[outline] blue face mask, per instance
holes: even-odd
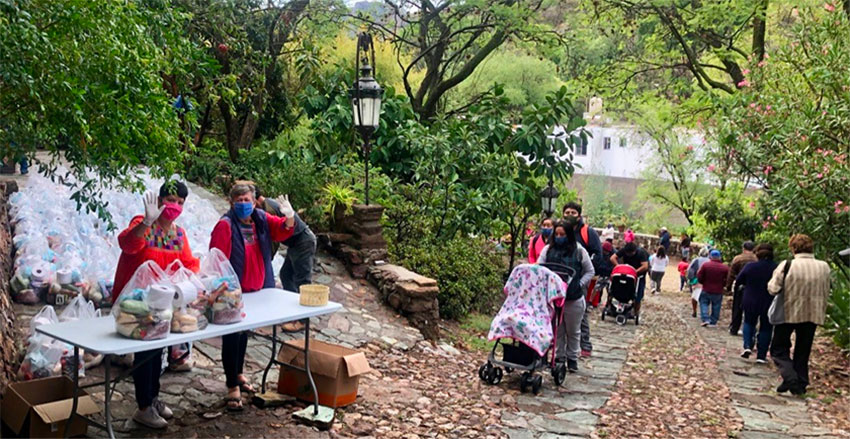
[[[543,228],[542,227],[541,232],[544,237],[549,237],[552,233],[553,229],[551,228]]]
[[[563,246],[567,244],[567,239],[569,239],[565,236],[561,237],[556,237],[555,236],[554,241],[557,246]]]
[[[234,204],[233,208],[236,214],[239,219],[245,219],[249,217],[252,213],[254,209],[254,204],[249,202],[238,202]]]

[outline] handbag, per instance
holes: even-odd
[[[768,310],[768,317],[769,321],[772,325],[781,324],[785,321],[784,299],[785,281],[793,259],[787,259],[783,270],[783,284],[782,288],[775,296]]]

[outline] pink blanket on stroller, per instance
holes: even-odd
[[[491,323],[488,339],[491,341],[502,338],[511,338],[521,341],[542,356],[552,344],[554,339],[552,323],[555,303],[563,301],[566,295],[566,285],[558,275],[539,265],[523,264],[514,268],[504,288],[506,298],[499,312]]]

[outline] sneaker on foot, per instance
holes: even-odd
[[[160,429],[166,428],[168,424],[167,421],[158,414],[156,409],[152,407],[149,407],[144,410],[138,409],[133,416],[133,420],[149,428]]]
[[[702,327],[708,327],[709,325],[709,323],[704,321],[701,324]]]
[[[717,324],[709,324],[708,327],[711,328],[717,328]]]
[[[740,329],[738,330],[736,335],[738,336],[742,336],[743,335],[743,331]]]
[[[578,371],[578,364],[577,360],[568,359],[567,362],[567,366],[568,370],[570,373],[574,373]]]
[[[757,364],[766,364],[767,362],[767,360],[763,358],[757,358],[756,361]]]
[[[777,393],[781,393],[789,391],[794,387],[796,387],[796,383],[792,382],[784,381],[776,388]]]
[[[589,350],[582,349],[581,352],[581,357],[590,357],[592,352],[593,351]]]
[[[157,398],[153,400],[152,406],[162,418],[167,420],[173,418],[173,413],[171,409],[165,405],[162,401]]]
[[[752,354],[752,350],[748,348],[746,349],[744,349],[740,356],[743,358],[749,358]]]

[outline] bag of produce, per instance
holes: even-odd
[[[165,272],[155,262],[147,261],[138,268],[121,292],[112,308],[112,314],[115,319],[117,332],[125,337],[142,340],[152,340],[164,338],[170,333],[173,303],[176,291]]]
[[[246,316],[243,311],[242,292],[238,277],[229,261],[220,250],[213,248],[202,261],[200,270],[201,280],[209,296],[211,307],[208,313],[208,318],[212,324],[229,324],[241,321]]]
[[[210,304],[203,284],[194,272],[184,267],[179,260],[175,260],[167,269],[167,273],[171,282],[175,286],[176,293],[173,304],[173,313],[171,331],[179,333],[193,332],[204,329],[208,324],[206,314]]]
[[[59,320],[52,306],[46,305],[33,317],[30,323],[30,336],[28,340],[27,352],[18,371],[18,379],[27,380],[52,376],[58,376],[62,370],[61,359],[68,350],[65,344],[54,339],[35,332],[35,328],[42,325],[58,323]]]

